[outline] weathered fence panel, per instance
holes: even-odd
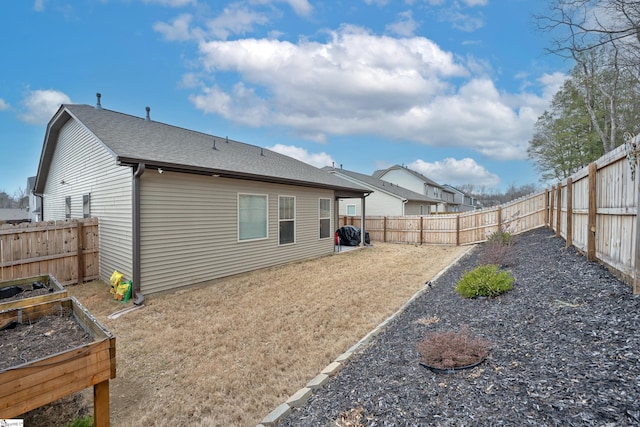
[[[52,275],[63,285],[97,279],[99,266],[99,245],[98,218],[91,218],[8,225],[0,225],[0,281],[44,275]]]
[[[630,163],[627,159],[626,147],[622,145],[561,182],[547,194],[549,206],[549,217],[548,226],[567,241],[567,246],[572,245],[586,254],[589,259],[603,263],[623,280],[632,285],[635,293],[640,293],[638,265],[638,217],[637,213],[638,201],[638,177],[632,180]]]
[[[542,192],[497,207],[460,213],[438,214],[418,216],[367,216],[365,227],[372,241],[397,243],[463,245],[485,241],[489,235],[499,230],[504,230],[514,234],[520,233],[546,224],[545,218],[548,213],[545,205],[546,193]],[[361,228],[361,217],[339,217],[339,226],[350,225]]]

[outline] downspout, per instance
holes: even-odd
[[[402,202],[402,216],[405,216],[406,210],[406,204],[408,203],[408,199],[403,199]]]
[[[139,163],[133,175],[132,192],[132,211],[133,215],[132,222],[133,246],[132,250],[133,270],[133,282],[135,299],[134,302],[135,305],[140,305],[144,302],[144,297],[141,292],[140,279],[141,252],[140,237],[140,221],[141,217],[140,210],[140,178],[145,170],[145,163]]]
[[[366,214],[365,216],[366,206],[365,199],[372,193],[368,193],[365,195],[363,195],[362,199],[361,226],[361,242],[362,246],[366,246],[366,237],[365,220]]]

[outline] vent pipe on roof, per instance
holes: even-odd
[[[147,121],[151,121],[150,116],[150,107],[148,106],[145,108],[146,112],[146,116],[145,120]]]
[[[216,140],[214,137],[213,141],[213,145],[212,149],[215,150],[217,150],[216,145]]]
[[[264,150],[261,146],[261,154],[259,155],[264,156],[264,151],[262,150]]]
[[[226,136],[225,141],[227,143],[229,143],[229,139],[228,136]]]
[[[101,93],[96,93],[97,101],[95,108],[98,110],[101,110],[102,108],[100,100],[101,98]]]

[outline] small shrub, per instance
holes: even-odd
[[[513,241],[513,237],[509,232],[501,228],[499,230],[492,233],[487,236],[487,241],[497,243],[503,246],[511,246]]]
[[[514,280],[513,276],[507,271],[502,271],[498,270],[498,265],[492,264],[480,266],[465,273],[456,284],[455,291],[463,297],[470,298],[481,296],[494,297],[499,295],[512,289]]]
[[[94,417],[92,416],[85,416],[85,417],[77,419],[67,425],[67,427],[92,427],[94,424]]]
[[[450,369],[472,365],[481,361],[486,358],[491,343],[483,338],[472,336],[466,326],[462,326],[458,332],[448,331],[431,332],[426,334],[423,340],[418,344],[417,349],[421,356],[421,362],[430,367],[434,367],[440,369]]]
[[[335,426],[340,427],[365,427],[367,419],[364,414],[364,409],[361,405],[348,411],[344,411],[339,414],[339,419],[335,421]]]
[[[513,236],[506,230],[501,229],[487,236],[487,240],[484,245],[482,254],[480,257],[480,265],[489,264],[494,264],[502,266],[509,265],[511,262],[512,246],[514,242]]]

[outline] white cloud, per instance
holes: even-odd
[[[190,5],[196,5],[198,0],[141,0],[147,4],[157,4],[163,6],[172,7],[176,8],[183,7]]]
[[[10,107],[10,106],[4,99],[0,98],[0,111],[4,111],[9,109]]]
[[[44,11],[45,7],[45,0],[35,0],[33,8],[33,10],[37,12],[41,12]]]
[[[308,0],[252,0],[252,3],[256,4],[269,5],[276,3],[285,3],[289,5],[297,15],[302,16],[310,16],[313,11],[313,7]]]
[[[459,160],[452,158],[445,158],[444,160],[431,163],[419,159],[407,165],[411,169],[417,171],[439,183],[454,185],[473,184],[479,186],[495,187],[501,182],[497,175],[490,172],[480,165],[474,159],[468,158],[464,158]]]
[[[253,31],[255,25],[263,25],[268,22],[268,18],[262,14],[250,9],[245,6],[236,3],[224,8],[222,14],[215,18],[208,21],[207,25],[209,34],[216,38],[225,39],[230,35],[234,34],[245,34]]]
[[[268,19],[265,15],[250,9],[243,5],[235,3],[224,8],[222,12],[216,17],[205,21],[204,28],[194,24],[194,16],[190,14],[182,14],[175,18],[170,23],[162,22],[157,22],[153,25],[153,29],[163,35],[164,38],[169,41],[184,41],[191,40],[202,41],[206,37],[224,40],[233,35],[240,35],[249,33],[254,31],[256,25],[263,25],[268,23]]]
[[[191,30],[190,26],[192,19],[192,15],[188,14],[182,14],[177,17],[169,24],[162,22],[158,22],[153,25],[153,29],[163,35],[166,40],[173,41],[183,41],[193,39],[194,35]]]
[[[388,5],[389,0],[364,0],[364,3],[368,5],[385,6],[387,3]]]
[[[409,37],[414,35],[417,28],[418,28],[418,24],[413,18],[412,12],[411,10],[400,13],[398,16],[398,20],[392,24],[388,24],[386,28],[388,32],[404,37]]]
[[[201,73],[215,77],[217,72],[237,73],[237,80],[230,83],[219,79],[214,86],[197,85],[200,89],[189,97],[196,107],[205,112],[219,115],[231,121],[252,126],[283,126],[294,130],[299,136],[324,143],[329,135],[373,135],[390,140],[412,141],[431,146],[461,147],[474,150],[492,159],[527,159],[526,151],[535,120],[545,110],[563,74],[545,75],[533,81],[529,91],[507,93],[499,91],[492,80],[484,76],[492,71],[487,63],[470,58],[464,59],[455,57],[424,37],[397,38],[375,35],[359,27],[346,26],[329,33],[326,42],[301,40],[296,43],[270,39],[245,39],[199,43]]]
[[[265,147],[271,150],[283,154],[314,166],[320,168],[333,165],[335,162],[330,155],[324,152],[318,153],[309,153],[306,149],[299,147],[289,145],[277,144],[271,147]]]
[[[19,115],[20,119],[29,124],[46,124],[61,105],[72,102],[67,95],[60,91],[50,89],[48,90],[38,90],[30,91],[22,101],[23,112]]]

